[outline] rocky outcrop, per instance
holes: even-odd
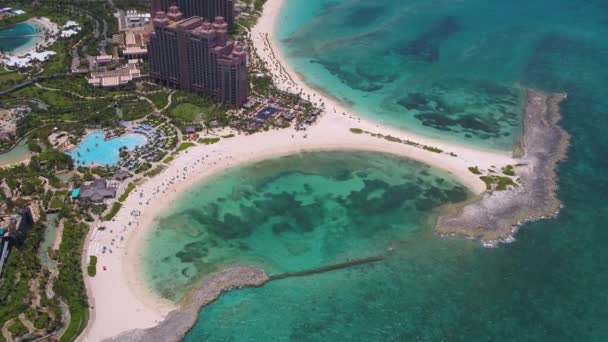
[[[437,222],[436,231],[441,234],[458,234],[469,238],[478,239],[487,244],[492,244],[510,238],[519,225],[526,221],[556,216],[561,204],[556,196],[557,184],[556,164],[566,158],[569,144],[569,136],[558,124],[561,118],[559,104],[568,96],[564,94],[545,94],[532,90],[527,91],[527,103],[523,117],[523,132],[518,153],[521,154],[521,162],[515,168],[519,185],[504,191],[487,191],[470,202],[446,209]]]
[[[192,295],[187,298],[187,303],[184,308],[170,312],[167,316],[161,323],[154,327],[146,329],[137,329],[125,332],[117,336],[103,341],[120,342],[134,342],[139,341],[143,342],[156,341],[180,341],[197,320],[200,309],[217,299],[223,292],[233,289],[248,287],[257,287],[266,283],[269,278],[263,270],[254,267],[246,266],[237,266],[228,268],[212,274],[203,280],[202,287],[196,290]]]

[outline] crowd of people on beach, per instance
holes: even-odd
[[[298,84],[292,77],[290,73],[286,69],[276,55],[272,46],[268,33],[259,33],[257,38],[259,38],[263,45],[262,54],[263,52],[265,59],[264,64],[269,70],[276,85],[283,90],[303,96],[307,96],[315,105],[326,108],[327,104],[321,96],[317,96],[317,92],[308,93],[306,89]],[[360,118],[352,115],[344,111],[343,110],[340,114],[344,116],[348,116],[348,118],[360,122]],[[335,107],[331,109],[334,114],[338,114],[338,113]]]

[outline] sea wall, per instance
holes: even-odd
[[[187,303],[183,308],[170,312],[167,316],[161,323],[154,327],[146,329],[136,329],[125,332],[115,337],[103,340],[109,342],[121,342],[176,341],[180,341],[188,331],[196,322],[200,309],[218,298],[222,292],[234,289],[248,287],[257,287],[266,283],[269,279],[264,271],[255,267],[245,266],[236,266],[227,268],[221,271],[212,274],[203,280],[202,286],[190,296],[186,300]]]
[[[518,147],[514,153],[520,155],[521,162],[515,167],[519,185],[503,191],[486,191],[477,198],[467,203],[444,209],[437,222],[436,231],[441,234],[451,235],[455,234],[482,241],[487,244],[491,244],[510,239],[519,225],[527,221],[555,216],[561,205],[556,195],[557,185],[556,164],[566,158],[569,144],[569,135],[558,124],[561,118],[559,104],[568,96],[562,93],[546,94],[533,90],[527,90],[527,102],[523,117],[523,133]]]

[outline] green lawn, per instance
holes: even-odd
[[[220,138],[214,137],[216,138],[205,138],[199,139],[199,143],[204,143],[202,144],[209,145],[214,144],[220,141]]]
[[[197,145],[191,142],[184,142],[177,148],[175,152],[180,152],[185,150],[191,147],[195,146]]]
[[[118,202],[114,202],[110,210],[107,215],[104,216],[103,220],[106,221],[110,221],[118,212],[122,206],[122,203]]]
[[[129,183],[123,194],[119,197],[118,201],[120,202],[124,202],[128,197],[131,191],[132,192],[135,188],[136,186],[133,182]]]
[[[229,121],[226,115],[227,109],[213,100],[209,98],[188,93],[181,91],[176,91],[172,98],[172,105],[167,115],[172,118],[175,124],[182,129],[188,124],[196,120],[206,120],[204,121],[217,120],[222,125],[224,125]]]
[[[152,101],[158,109],[160,109],[164,107],[168,104],[168,94],[165,92],[158,92],[160,93],[156,93],[147,95],[145,96]]]
[[[181,103],[170,110],[170,116],[180,121],[185,122],[191,122],[200,119],[200,115],[202,111],[202,108],[196,105],[189,103]]]
[[[1,70],[0,73],[0,88],[9,87],[12,85],[16,84],[23,80],[25,76],[16,72]]]
[[[89,263],[87,267],[87,272],[90,277],[94,277],[96,274],[97,256],[91,255],[89,261]]]

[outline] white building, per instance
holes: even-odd
[[[151,14],[146,12],[140,12],[135,10],[131,10],[123,11],[120,10],[113,14],[117,18],[119,31],[135,30],[139,30],[144,28],[150,23],[151,19]]]

